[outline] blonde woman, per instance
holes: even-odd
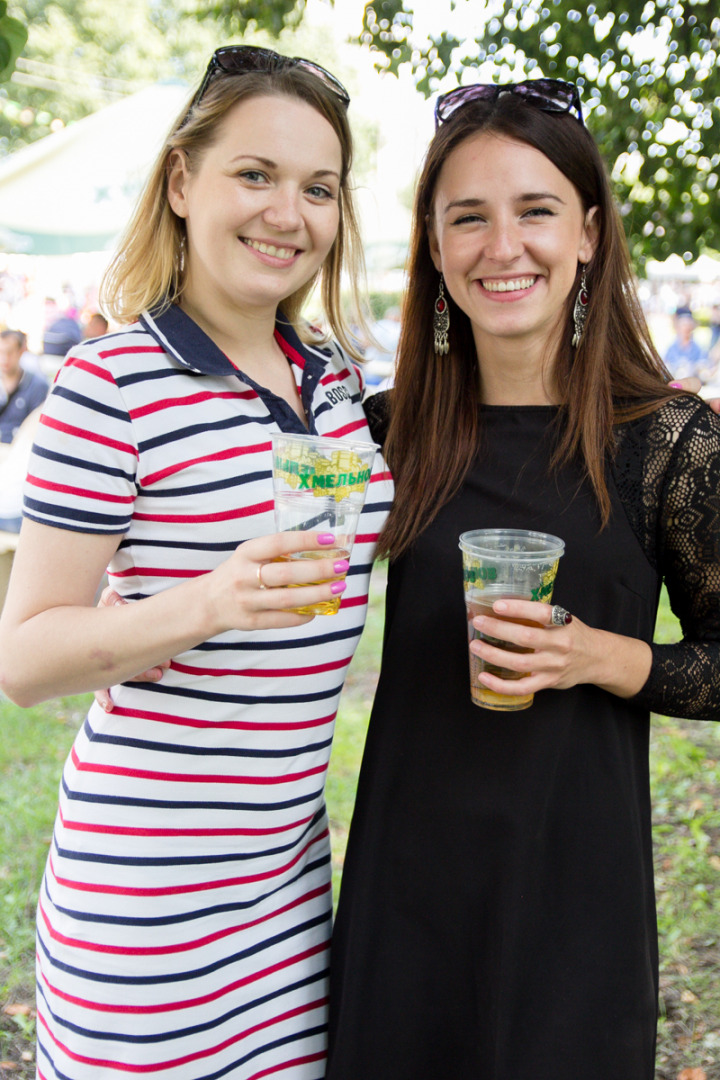
[[[370,438],[360,403],[361,382],[347,351],[301,327],[299,309],[317,277],[333,336],[351,348],[339,303],[342,265],[353,267],[358,238],[349,181],[352,150],[347,118],[348,94],[334,76],[311,62],[255,48],[231,47],[216,51],[200,88],[174,126],[106,281],[105,309],[126,328],[72,349],[42,415],[26,488],[25,517],[0,631],[1,688],[21,705],[112,685],[113,712],[93,704],[65,766],[57,821],[38,907],[38,1075],[47,1080],[87,1080],[140,1072],[180,1080],[278,1076],[319,1080],[324,1074],[328,948],[331,918],[330,853],[323,789],[338,697],[364,619],[369,569],[391,492],[379,458],[350,566],[345,559],[279,562],[290,551],[331,549],[332,534],[274,534],[269,437],[277,430]],[[327,620],[293,614],[291,608],[344,595],[339,615]],[[94,598],[106,566],[111,584],[125,603],[95,609]],[[173,657],[161,681],[123,681]]]

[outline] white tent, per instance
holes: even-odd
[[[143,183],[173,121],[190,94],[186,86],[176,83],[159,83],[146,88],[20,150],[0,162],[0,250],[34,254],[66,254],[106,250],[126,224]]]

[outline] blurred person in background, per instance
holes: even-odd
[[[82,339],[82,331],[76,318],[68,312],[63,312],[53,317],[43,334],[43,352],[50,356],[64,357],[73,346],[78,344]]]
[[[27,350],[27,340],[24,332],[16,330],[5,330],[0,332],[0,443],[10,443],[24,420],[45,400],[48,390],[48,382],[36,371],[27,371],[23,365],[23,358]]]
[[[696,377],[703,381],[707,374],[707,355],[695,338],[696,321],[692,310],[686,306],[681,306],[676,309],[673,321],[676,335],[674,340],[667,349],[664,359],[666,365],[675,380],[690,377]]]
[[[83,337],[86,339],[92,339],[103,336],[107,333],[109,324],[107,319],[101,312],[92,312],[83,327]]]
[[[401,312],[399,306],[391,305],[383,316],[371,325],[371,339],[365,350],[365,377],[369,388],[375,387],[385,389],[392,383],[395,360],[401,329]]]

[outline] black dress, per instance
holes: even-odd
[[[617,456],[608,471],[613,510],[609,526],[601,530],[596,503],[577,468],[549,476],[556,409],[483,407],[484,447],[461,490],[389,572],[382,669],[364,755],[333,941],[331,989],[331,1049],[327,1080],[653,1080],[657,1000],[657,939],[653,882],[648,756],[649,709],[710,719],[720,716],[720,574],[718,514],[720,422],[702,402],[682,399],[619,431]],[[689,643],[655,648],[652,674],[641,695],[626,701],[590,685],[540,692],[527,711],[497,715],[470,702],[467,640],[458,534],[468,529],[496,526],[541,529],[566,539],[553,599],[591,625],[651,642],[663,575]]]

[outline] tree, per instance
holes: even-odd
[[[450,0],[446,12],[439,1],[434,5],[433,20],[438,27],[464,23],[465,30],[420,31],[412,0],[376,0],[366,5],[358,39],[377,53],[377,67],[397,75],[402,67],[411,68],[419,91],[426,96],[466,81],[503,81],[543,75],[577,82],[582,90],[587,121],[611,170],[633,257],[639,266],[649,257],[662,258],[675,251],[689,261],[705,250],[720,250],[720,29],[716,0],[622,0],[580,6],[576,0]],[[194,0],[198,17],[212,16],[227,30],[243,32],[251,26],[277,33],[277,26],[297,23],[304,10],[304,0]]]
[[[7,4],[4,0],[0,0],[0,83],[10,78],[16,61],[27,41],[27,30],[20,21],[11,17],[7,13]]]
[[[569,0],[493,0],[482,10],[471,1],[477,29],[474,38],[464,39],[447,30],[416,40],[411,0],[380,0],[365,7],[361,39],[378,53],[379,65],[397,74],[402,64],[411,66],[419,89],[424,95],[465,82],[478,81],[477,66],[485,65],[484,79],[502,81],[543,75],[577,82],[581,88],[588,123],[612,172],[633,258],[639,266],[649,257],[662,259],[676,251],[688,262],[705,250],[720,250],[720,20],[714,0],[618,0],[612,5],[589,4],[583,12]],[[459,14],[470,6],[467,0],[458,0],[450,6]]]
[[[161,78],[175,78],[192,83],[197,79],[217,40],[213,27],[200,27],[185,11],[182,1],[169,5],[157,0],[127,0],[113,5],[104,0],[23,0],[21,11],[28,28],[27,44],[17,62],[13,78],[0,86],[0,157]]]

